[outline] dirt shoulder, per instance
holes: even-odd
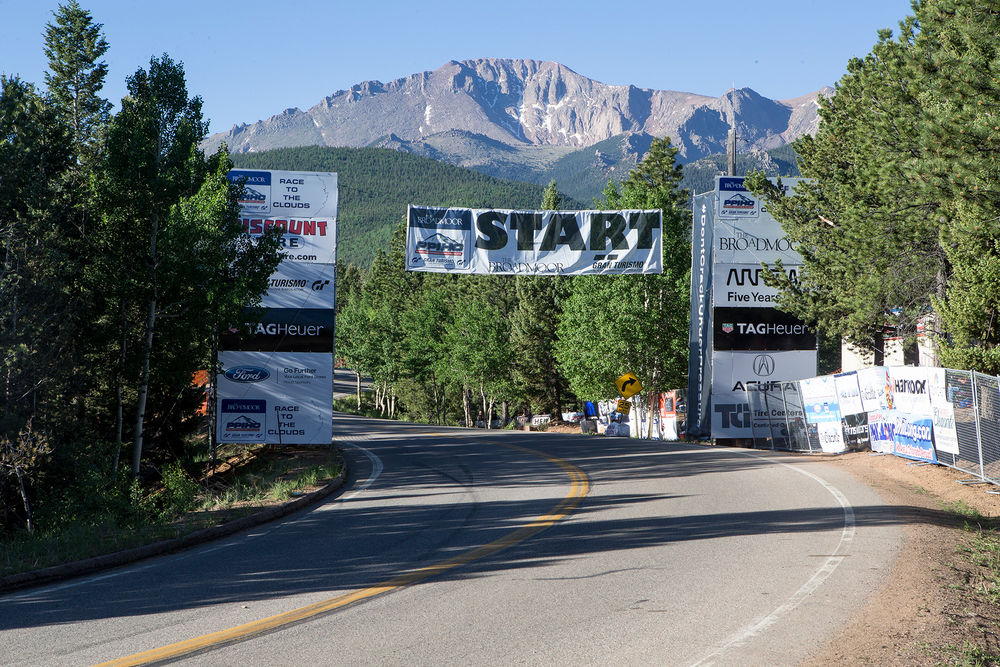
[[[969,476],[941,466],[921,466],[893,456],[877,456],[866,452],[826,458],[822,461],[840,467],[877,491],[887,503],[897,508],[905,526],[906,544],[889,578],[848,626],[805,665],[998,665],[1000,613],[996,575],[972,554],[992,551],[981,542],[994,522],[975,518],[974,513],[987,518],[1000,517],[1000,497],[986,492],[992,486],[972,486],[958,483]]]

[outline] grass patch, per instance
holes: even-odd
[[[979,522],[981,522],[985,519],[980,512],[961,500],[939,503],[945,511],[951,512],[962,517]]]
[[[164,476],[164,486],[148,493],[134,503],[135,511],[128,517],[109,515],[82,520],[57,531],[29,533],[22,531],[0,539],[0,577],[103,555],[174,538],[251,514],[266,506],[286,501],[310,489],[322,486],[340,474],[343,463],[340,453],[331,449],[315,450],[259,447],[255,449],[229,450],[215,473],[200,480],[182,476],[178,469]]]
[[[956,655],[955,659],[951,664],[957,667],[989,667],[1000,664],[1000,655],[998,655],[976,646],[967,641],[961,649],[955,646],[945,646],[946,650]]]

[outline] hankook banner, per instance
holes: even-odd
[[[407,270],[414,271],[517,275],[634,274],[662,273],[662,243],[661,210],[583,211],[527,211],[409,206],[407,217]]]

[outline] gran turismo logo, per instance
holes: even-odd
[[[321,291],[330,284],[330,280],[317,280],[313,282],[311,287],[313,291]]]
[[[754,374],[763,377],[767,377],[773,374],[775,370],[775,361],[773,356],[769,355],[757,355],[753,361],[753,366],[752,366]]]

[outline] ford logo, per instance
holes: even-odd
[[[225,371],[225,377],[231,381],[239,383],[252,383],[261,382],[267,379],[270,375],[269,371],[263,368],[254,366],[236,366]]]

